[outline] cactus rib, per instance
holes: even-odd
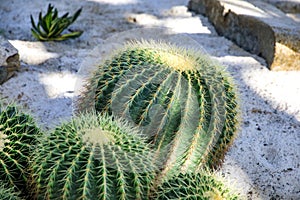
[[[17,107],[13,105],[9,105],[1,108],[0,115],[0,178],[2,182],[6,182],[11,186],[23,192],[26,192],[27,179],[28,179],[27,173],[27,169],[33,147],[37,144],[37,139],[40,134],[39,130],[32,118],[28,115],[19,111]]]
[[[204,200],[208,200],[212,199],[217,200],[236,200],[240,198],[237,194],[235,194],[220,180],[212,173],[208,171],[203,170],[195,174],[189,173],[183,174],[179,174],[171,179],[160,184],[157,190],[152,195],[152,199],[161,200],[167,199],[170,200],[180,199],[183,200],[190,200],[195,199]]]

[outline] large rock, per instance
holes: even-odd
[[[20,68],[20,64],[19,55],[17,49],[12,46],[9,42],[2,37],[0,35],[0,84],[1,84],[11,77],[14,73],[14,72]]]
[[[241,47],[250,52],[258,55],[264,58],[269,68],[273,70],[300,70],[300,24],[288,17],[281,11],[272,5],[261,1],[256,1],[252,0],[251,3],[240,0],[190,0],[188,7],[191,10],[204,15],[210,20],[215,27],[217,32],[231,40]]]

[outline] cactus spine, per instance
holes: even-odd
[[[28,115],[18,111],[16,107],[10,105],[5,108],[1,109],[0,114],[0,176],[1,182],[5,182],[12,186],[16,186],[20,190],[24,191],[27,179],[26,171],[32,150],[32,147],[36,144],[38,136],[40,132],[33,121],[33,119]]]
[[[8,184],[4,184],[2,181],[0,184],[0,199],[3,200],[21,200],[20,196],[19,198],[20,193],[16,192],[14,187],[9,186]]]
[[[213,62],[204,54],[183,49],[167,44],[143,41],[127,45],[99,67],[93,76],[87,82],[86,88],[79,99],[78,104],[78,110],[83,111],[93,108],[100,113],[107,113],[124,118],[140,129],[148,138],[148,142],[154,145],[158,158],[167,158],[166,161],[162,161],[163,169],[162,175],[171,175],[177,171],[193,171],[201,169],[205,164],[214,167],[219,165],[236,132],[237,126],[237,111],[235,87],[229,76],[220,65]]]
[[[66,123],[57,128],[47,137],[43,140],[34,153],[33,160],[31,165],[36,199],[123,199],[146,199],[151,187],[150,184],[155,172],[155,168],[151,161],[153,157],[150,148],[138,134],[135,129],[131,128],[124,123],[118,120],[113,121],[111,117],[103,116],[97,116],[93,114],[88,114],[74,119],[71,123]]]

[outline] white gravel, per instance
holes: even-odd
[[[240,92],[240,102],[242,117],[241,128],[233,145],[226,156],[220,172],[230,182],[248,199],[300,199],[300,71],[280,72],[272,72],[266,68],[264,60],[241,49],[225,38],[218,36],[213,27],[205,17],[188,12],[186,7],[188,0],[154,0],[150,1],[134,0],[75,0],[71,2],[67,0],[42,2],[38,0],[12,0],[0,2],[0,34],[4,35],[19,51],[22,62],[20,71],[8,81],[0,86],[0,98],[15,101],[33,114],[41,125],[49,129],[63,120],[69,119],[72,114],[72,103],[76,83],[80,66],[99,60],[110,50],[109,43],[106,39],[115,34],[134,28],[153,27],[153,26],[166,27],[178,34],[186,33],[200,44],[204,50],[221,63],[226,66],[235,79]],[[83,6],[83,12],[76,22],[71,26],[75,29],[83,29],[84,33],[79,39],[60,42],[37,42],[31,35],[30,13],[36,18],[41,9],[44,13],[49,2],[54,4],[61,13],[74,11]],[[121,33],[118,38],[124,38]],[[150,34],[152,38],[157,35]]]

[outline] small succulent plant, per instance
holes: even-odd
[[[0,115],[0,182],[7,182],[10,186],[15,187],[22,191],[26,190],[26,184],[28,177],[26,172],[32,150],[34,146],[37,142],[37,139],[40,134],[40,132],[32,118],[28,115],[19,111],[15,106],[10,105],[5,108],[1,108]]]
[[[48,136],[41,141],[34,154],[31,165],[33,181],[33,195],[34,199],[99,199],[103,200],[116,199],[122,200],[141,199],[147,199],[151,188],[150,185],[156,171],[156,167],[152,163],[153,156],[149,147],[142,138],[137,136],[136,130],[127,125],[123,122],[107,116],[97,116],[93,114],[87,114],[77,118],[70,122],[63,124],[57,128]]]
[[[77,10],[73,16],[68,17],[69,13],[65,13],[62,17],[58,17],[58,12],[56,8],[50,4],[49,3],[47,12],[43,17],[41,12],[40,11],[39,16],[38,23],[36,24],[31,14],[31,19],[32,27],[31,31],[33,36],[37,39],[41,41],[49,41],[53,40],[58,41],[66,40],[66,39],[79,37],[83,32],[84,31],[72,31],[68,33],[63,34],[63,31],[69,27],[78,17],[80,14],[82,9]]]

